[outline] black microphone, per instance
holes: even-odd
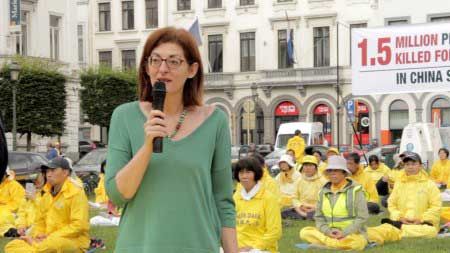
[[[153,99],[152,105],[154,110],[158,110],[163,111],[166,92],[166,87],[165,83],[161,81],[157,81],[154,86],[153,89],[152,95]],[[155,137],[153,141],[153,152],[156,153],[162,153],[163,149],[163,138],[161,137]]]

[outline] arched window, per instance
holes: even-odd
[[[439,98],[432,103],[431,110],[431,121],[437,125],[439,127],[449,127],[450,125],[450,103],[447,99]]]
[[[389,108],[389,129],[391,133],[391,141],[395,143],[398,139],[401,139],[401,134],[402,136],[403,129],[409,122],[409,111],[407,103],[402,100],[396,100],[391,103],[391,104]]]

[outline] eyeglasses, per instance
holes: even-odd
[[[180,67],[185,60],[180,59],[176,57],[171,57],[164,59],[158,56],[150,56],[148,59],[148,63],[151,67],[158,68],[160,67],[163,61],[165,61],[167,65],[170,70],[174,70]]]

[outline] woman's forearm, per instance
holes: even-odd
[[[129,199],[133,198],[136,192],[140,185],[147,168],[153,152],[153,146],[144,144],[132,159],[128,163],[128,164],[117,173],[115,178],[118,190],[125,199]]]
[[[222,246],[224,250],[224,253],[236,253],[238,252],[237,239],[236,232],[235,228],[231,228],[223,227],[222,230]]]

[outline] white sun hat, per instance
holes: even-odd
[[[278,163],[278,166],[281,162],[285,162],[291,167],[295,167],[295,164],[291,156],[287,154],[283,154],[285,155],[282,155]]]
[[[332,156],[328,158],[328,164],[325,170],[325,171],[330,170],[342,170],[348,174],[348,175],[352,175],[352,173],[348,170],[347,165],[346,159],[340,156]]]

